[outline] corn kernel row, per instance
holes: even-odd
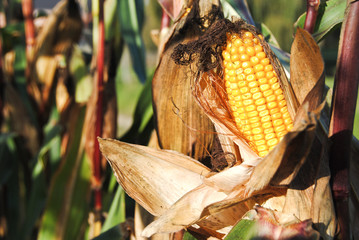
[[[232,114],[239,130],[244,136],[253,150],[257,151],[259,156],[264,157],[294,125],[288,111],[286,102],[276,74],[271,63],[259,41],[252,33],[247,31],[240,36],[239,34],[227,34],[227,44],[222,53],[223,59],[225,85]]]

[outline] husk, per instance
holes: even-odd
[[[138,145],[127,144],[116,140],[99,138],[100,150],[110,164],[118,181],[128,194],[152,214],[156,216],[161,215],[182,196],[202,183],[202,178],[209,173],[209,169],[193,159],[182,154],[172,151],[158,150]]]
[[[171,36],[165,46],[160,61],[153,78],[152,87],[153,104],[155,117],[156,130],[161,148],[174,150],[193,157],[200,160],[208,156],[211,150],[214,138],[213,134],[214,132],[213,124],[201,110],[191,93],[191,87],[194,81],[194,73],[198,70],[195,63],[190,66],[179,66],[171,59],[171,55],[175,46],[180,43],[186,42],[197,38],[202,32],[198,23],[192,21],[195,14],[202,16],[208,11],[212,9],[212,3],[207,1],[204,8],[200,8],[199,12],[195,13],[199,8],[193,8],[189,14],[182,17],[176,23]]]

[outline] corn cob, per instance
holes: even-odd
[[[270,61],[263,49],[260,40],[248,31],[243,31],[242,34],[227,34],[227,44],[222,52],[224,69],[224,79],[229,105],[232,111],[232,115],[237,127],[250,146],[252,150],[256,151],[260,157],[265,156],[281,139],[294,125],[288,111],[286,102],[276,74]],[[258,38],[263,38],[259,34]]]

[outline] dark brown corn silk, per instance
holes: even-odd
[[[215,141],[213,124],[197,104],[191,90],[198,70],[198,65],[195,59],[192,64],[182,65],[178,65],[172,60],[171,55],[178,44],[185,44],[189,42],[200,38],[204,33],[222,14],[218,6],[213,4],[208,1],[203,1],[204,4],[199,4],[197,0],[192,3],[188,3],[190,11],[183,14],[176,23],[172,34],[166,43],[152,82],[152,88],[153,104],[155,119],[155,124],[160,147],[164,149],[174,150],[190,156],[201,161],[209,159],[212,153],[213,142]]]

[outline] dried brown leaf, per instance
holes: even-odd
[[[182,196],[202,183],[202,178],[209,173],[209,169],[193,159],[182,154],[172,151],[158,150],[138,145],[127,144],[119,141],[108,139],[99,139],[100,147],[102,153],[109,162],[118,181],[130,196],[134,199],[153,215],[161,215]]]
[[[201,30],[197,24],[191,24],[194,14],[190,13],[178,21],[169,40],[165,45],[160,61],[153,78],[152,85],[152,90],[155,119],[157,133],[160,145],[164,149],[171,149],[193,157],[196,159],[202,159],[209,154],[214,139],[213,135],[214,131],[213,124],[203,112],[197,104],[191,92],[192,87],[197,69],[196,62],[189,66],[179,66],[172,60],[171,55],[175,46],[180,43],[184,43],[197,38],[201,34]],[[185,35],[181,30],[185,27],[186,29]],[[200,12],[205,11],[204,7]]]
[[[319,48],[315,41],[309,33],[301,28],[297,28],[296,34],[291,49],[290,66],[291,84],[295,94],[300,104],[303,104],[305,99],[309,101],[310,111],[314,110],[320,103],[322,101],[324,88],[324,62]],[[310,96],[308,96],[311,91],[313,92]]]

